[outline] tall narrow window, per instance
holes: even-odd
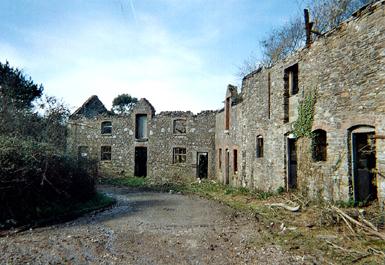
[[[264,155],[264,147],[263,138],[260,134],[258,137],[257,135],[256,142],[256,157],[259,158],[263,157]]]
[[[177,148],[173,148],[173,162],[174,164],[185,163],[186,161],[186,148],[176,147]]]
[[[218,167],[220,171],[222,167],[222,150],[223,149],[219,148],[218,157]]]
[[[106,161],[111,160],[111,146],[101,146],[101,159],[102,161]]]
[[[111,134],[112,132],[112,122],[110,121],[105,121],[101,123],[101,134]]]
[[[234,174],[236,174],[238,170],[238,153],[236,149],[234,149],[233,152],[233,166]]]
[[[146,139],[147,137],[147,114],[137,114],[136,117],[136,139]]]
[[[312,145],[312,155],[313,161],[317,162],[320,161],[326,161],[327,159],[327,135],[326,131],[319,129],[320,130],[316,130],[313,132]]]
[[[230,126],[230,110],[231,106],[230,97],[228,97],[227,99],[226,97],[225,108],[225,130],[229,130]]]
[[[269,71],[268,76],[268,105],[267,103],[268,109],[268,119],[272,118],[271,117],[271,75]]]
[[[293,95],[297,94],[299,90],[298,83],[298,64],[296,64],[286,69],[285,70],[285,85],[286,85],[289,92],[290,96]]]

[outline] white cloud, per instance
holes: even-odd
[[[28,66],[28,72],[36,82],[43,82],[47,94],[57,96],[74,107],[79,107],[90,95],[97,94],[109,108],[113,98],[122,93],[128,93],[139,98],[144,97],[150,100],[158,111],[167,110],[190,110],[197,112],[203,109],[212,109],[221,107],[221,101],[227,82],[232,76],[212,74],[205,69],[207,61],[200,52],[200,44],[204,42],[205,34],[201,38],[193,37],[193,41],[181,40],[166,29],[156,18],[143,14],[138,17],[138,24],[124,24],[114,19],[82,20],[77,20],[59,29],[46,28],[29,32],[24,32],[25,38],[29,41],[28,56],[23,57],[21,52],[4,43],[0,44],[0,54],[7,54],[13,62],[20,66]],[[206,37],[213,37],[207,33]]]

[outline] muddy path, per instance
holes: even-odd
[[[261,247],[259,231],[264,227],[253,217],[238,213],[233,209],[221,204],[194,196],[175,194],[135,191],[125,188],[104,186],[99,188],[103,192],[115,197],[118,201],[116,206],[103,212],[88,215],[66,223],[27,231],[8,237],[0,238],[0,264],[306,264],[311,263],[311,258],[282,251],[279,246],[269,245]]]

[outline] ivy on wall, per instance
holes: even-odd
[[[293,126],[294,130],[293,131],[297,138],[306,137],[311,138],[312,136],[312,128],[314,117],[314,108],[316,101],[316,90],[314,89],[310,89],[312,90],[307,91],[303,100],[299,103],[298,108],[298,117]]]

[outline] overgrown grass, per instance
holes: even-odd
[[[244,204],[239,202],[239,198],[251,198],[257,200],[265,200],[273,196],[281,193],[281,191],[273,192],[268,192],[252,190],[245,187],[233,187],[210,180],[204,180],[200,182],[182,183],[153,183],[148,179],[140,177],[124,177],[120,178],[103,178],[99,180],[99,184],[103,184],[136,188],[144,190],[166,192],[172,191],[173,192],[180,192],[186,194],[194,194],[223,202],[235,208],[243,209],[247,208]],[[238,197],[238,199],[234,198]]]
[[[118,186],[135,187],[147,187],[149,184],[147,179],[142,177],[124,177],[122,178],[101,178],[99,181],[100,184],[114,185]]]

